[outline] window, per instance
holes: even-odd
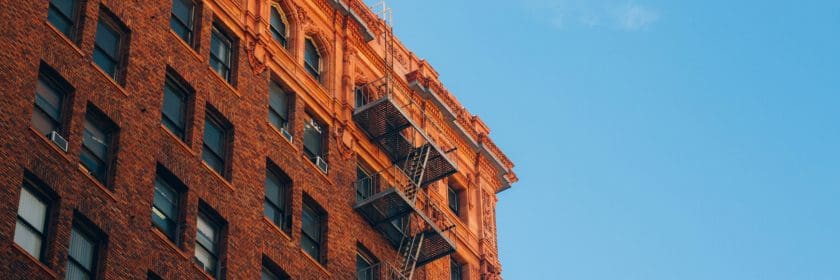
[[[68,100],[72,90],[66,82],[58,76],[56,72],[42,64],[37,85],[36,84],[34,107],[33,113],[31,121],[34,128],[43,135],[48,137],[54,131],[62,135],[65,127],[64,123]]]
[[[279,6],[275,6],[271,8],[270,23],[270,30],[273,38],[283,47],[287,47],[287,41],[288,35],[287,30],[287,26],[284,15],[281,10]]]
[[[82,166],[86,169],[91,176],[104,185],[108,186],[111,170],[111,165],[114,159],[113,153],[114,153],[117,134],[117,128],[101,111],[89,105],[87,111],[84,126],[83,141],[82,150],[80,156]]]
[[[355,88],[354,93],[355,104],[355,108],[357,108],[361,107],[365,105],[369,102],[370,97],[367,91],[361,86]]]
[[[289,93],[286,92],[277,82],[271,81],[269,87],[270,102],[269,103],[269,120],[277,129],[285,129],[288,131],[290,100]]]
[[[457,215],[459,215],[459,191],[455,190],[452,186],[448,186],[448,205],[451,211]]]
[[[400,237],[408,235],[408,229],[410,216],[408,215],[403,215],[389,221],[390,225],[402,236]]]
[[[171,72],[167,74],[164,89],[162,115],[161,123],[182,141],[186,139],[187,117],[187,105],[191,90],[184,86]]]
[[[288,231],[290,223],[290,217],[288,209],[291,180],[271,162],[268,162],[267,175],[266,174],[265,188],[264,213],[266,217],[282,230]]]
[[[357,280],[374,280],[378,279],[379,268],[378,261],[373,257],[363,248],[359,248],[356,255],[356,275]]]
[[[99,19],[96,31],[93,58],[96,65],[116,81],[122,82],[122,69],[124,62],[124,53],[126,48],[123,45],[127,43],[127,29],[108,11],[101,9],[99,15]]]
[[[261,280],[277,280],[284,279],[286,278],[281,278],[273,273],[272,271],[268,270],[268,268],[263,267],[261,271]]]
[[[372,195],[374,191],[374,179],[367,170],[357,164],[357,170],[356,193],[356,198],[357,202],[361,201],[366,199]]]
[[[287,280],[291,278],[286,273],[277,265],[264,255],[263,256],[262,263],[261,276],[260,280]]]
[[[304,127],[304,150],[311,160],[318,165],[318,161],[325,161],[326,152],[325,151],[324,141],[327,135],[326,127],[317,120],[311,116],[308,116],[308,120]]]
[[[75,33],[78,16],[79,6],[76,0],[51,0],[50,3],[48,13],[48,21],[66,36],[72,40],[75,39]]]
[[[170,24],[171,29],[184,41],[191,45],[192,45],[193,32],[194,28],[193,28],[196,6],[195,2],[192,0],[172,0],[172,6]]]
[[[305,61],[304,59],[305,68],[310,75],[316,80],[320,82],[321,80],[321,55],[318,50],[314,42],[310,39],[306,39],[305,44]]]
[[[197,229],[195,251],[195,260],[197,264],[203,268],[203,270],[214,277],[218,278],[219,274],[220,258],[221,249],[220,245],[222,224],[211,217],[214,216],[204,211],[200,211],[197,220]]]
[[[180,214],[181,199],[183,191],[183,185],[170,173],[159,165],[154,185],[154,196],[152,212],[152,219],[153,225],[166,235],[174,243],[178,243],[178,225]]]
[[[324,221],[323,212],[315,205],[310,201],[304,201],[302,208],[301,246],[306,253],[319,262],[323,263],[322,252],[322,246],[323,242],[322,237]]]
[[[210,65],[223,79],[229,83],[232,83],[232,66],[233,40],[228,36],[215,24],[214,24],[211,37],[211,42]]]
[[[66,280],[76,280],[97,279],[97,269],[100,249],[99,249],[102,238],[98,238],[98,234],[94,234],[87,226],[77,223],[72,228],[71,233],[67,265]]]
[[[205,125],[202,158],[211,168],[223,177],[227,179],[227,162],[229,149],[228,146],[231,141],[232,135],[232,131],[224,120],[213,110],[208,110],[205,119]]]
[[[462,265],[457,262],[454,258],[450,258],[451,280],[459,280],[463,279],[462,274]]]
[[[37,192],[31,182],[25,180],[21,189],[17,214],[17,220],[14,235],[14,242],[26,251],[36,259],[43,260],[44,244],[46,241],[46,232],[50,210],[50,202]]]

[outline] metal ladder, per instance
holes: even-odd
[[[402,280],[404,279],[409,280],[413,278],[413,274],[415,270],[418,259],[420,255],[421,248],[425,239],[425,234],[422,232],[412,236],[407,234],[402,239],[399,251],[400,255],[403,259],[403,262],[397,271],[392,272],[391,279],[394,280]]]
[[[424,177],[426,167],[429,159],[431,146],[429,145],[424,145],[411,151],[407,157],[402,170],[404,171],[410,181],[405,188],[405,193],[406,195],[412,203],[416,202],[416,198]]]

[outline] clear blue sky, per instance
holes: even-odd
[[[515,162],[521,182],[499,196],[498,217],[500,251],[505,279],[690,280],[781,280],[840,279],[840,1],[798,1],[530,0],[510,1],[388,0],[395,10],[396,31],[406,45],[435,66],[447,86],[474,113],[480,115],[493,130],[493,138]]]

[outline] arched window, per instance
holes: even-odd
[[[284,14],[279,6],[272,6],[271,10],[270,21],[270,29],[272,36],[278,43],[284,47],[287,47],[288,37],[288,25]]]
[[[321,55],[312,39],[307,38],[305,42],[305,53],[304,62],[307,72],[320,82],[321,80],[321,74],[322,70],[321,65]]]

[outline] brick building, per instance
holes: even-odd
[[[0,79],[3,101],[0,105],[0,186],[0,273],[3,279],[452,279],[498,279],[501,271],[496,248],[495,213],[496,194],[517,181],[510,161],[488,137],[489,128],[469,112],[439,83],[437,72],[393,37],[388,24],[358,0],[0,0]]]

